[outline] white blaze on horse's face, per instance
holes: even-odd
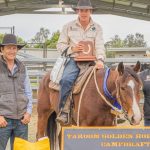
[[[141,120],[141,114],[139,106],[137,103],[136,98],[135,91],[134,93],[135,84],[133,80],[129,80],[128,85],[132,90],[133,101],[132,106],[133,115],[132,118],[128,118],[132,120],[129,120],[133,122],[130,122],[134,124],[133,125],[139,124]]]

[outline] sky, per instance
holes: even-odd
[[[42,27],[49,29],[51,33],[52,33],[58,30],[61,30],[64,24],[77,18],[77,15],[64,15],[42,14],[13,14],[15,15],[0,16],[0,27],[10,27],[15,26],[15,34],[21,37],[27,42],[29,42],[39,30]],[[103,32],[104,41],[106,42],[108,41],[117,34],[118,35],[123,39],[129,34],[134,34],[138,32],[139,33],[143,34],[148,45],[149,47],[150,45],[150,22],[136,19],[134,19],[123,17],[111,15],[92,15],[93,20],[98,23],[102,26]],[[9,32],[11,31],[9,30],[4,30],[0,29],[0,33]]]

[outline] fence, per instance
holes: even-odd
[[[47,71],[51,69],[54,64],[56,60],[57,59],[40,58],[41,59],[34,58],[30,59],[26,58],[23,58],[22,61],[26,64],[29,74],[31,85],[34,95],[38,94],[37,93],[37,90],[39,86],[39,82]],[[117,63],[122,62],[126,63],[127,64],[135,64],[137,61],[138,60],[142,63],[150,63],[150,59],[148,58],[125,58],[127,59],[121,58],[106,58],[106,64],[110,66],[114,64],[117,65]],[[34,101],[36,101],[36,96],[34,96]]]
[[[26,65],[29,71],[30,70],[37,70],[44,71],[48,70],[52,68],[56,60],[57,59],[41,58],[33,58],[27,59],[29,58],[24,58],[22,59],[21,59]],[[107,63],[105,64],[109,66],[113,65],[117,65],[119,62],[123,62],[128,65],[128,64],[132,64],[132,65],[136,63],[138,61],[139,61],[143,64],[146,63],[150,63],[150,59],[148,58],[106,58],[105,63]]]

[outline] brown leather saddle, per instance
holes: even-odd
[[[78,94],[81,90],[85,82],[92,70],[94,66],[90,66],[89,68],[89,65],[87,69],[85,65],[85,68],[83,68],[81,69],[78,77],[73,88],[73,94]],[[49,87],[49,88],[54,90],[59,91],[60,89],[60,85],[55,83],[51,81],[50,80]]]

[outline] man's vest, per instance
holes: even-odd
[[[1,56],[0,59],[0,115],[1,115],[7,118],[16,119],[21,119],[26,111],[27,109],[28,99],[25,95],[25,89],[24,85],[25,77],[25,66],[21,62],[16,59],[15,62],[15,63],[17,66],[17,68],[15,69],[13,74],[11,73],[7,67],[7,65],[3,58]]]

